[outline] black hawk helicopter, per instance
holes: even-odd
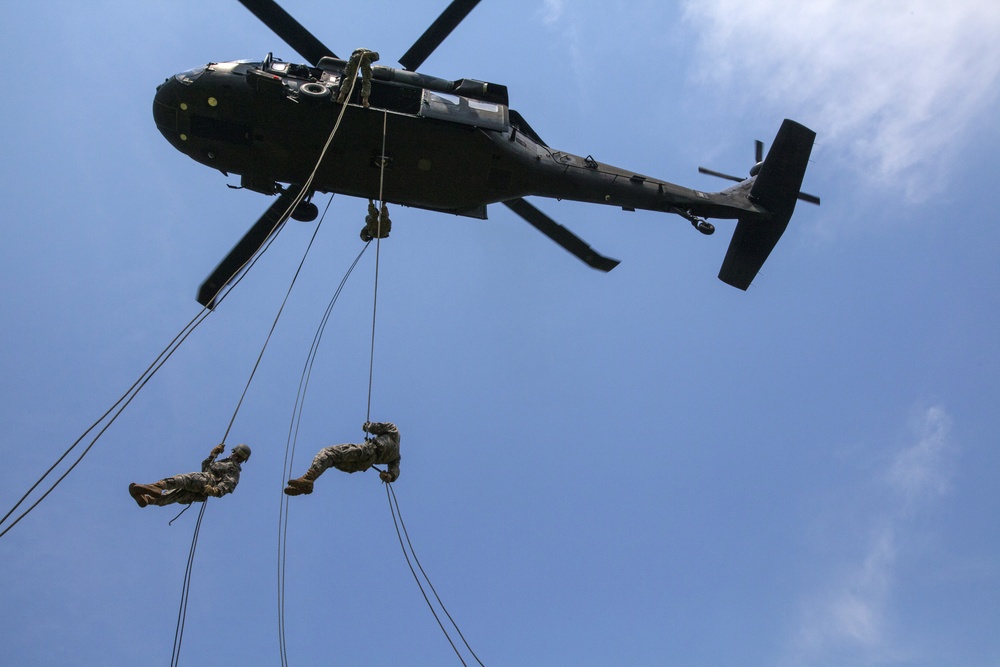
[[[157,88],[152,112],[158,129],[175,148],[204,165],[241,176],[241,187],[279,197],[201,286],[197,301],[211,308],[219,291],[232,279],[288,217],[309,221],[318,215],[310,196],[318,190],[371,199],[382,198],[389,203],[485,219],[488,204],[502,203],[589,266],[608,272],[620,262],[602,255],[523,198],[537,196],[680,214],[705,235],[715,230],[705,217],[739,220],[718,277],[723,281],[745,291],[788,225],[798,198],[818,204],[819,199],[799,192],[816,133],[792,120],[784,120],[766,157],[758,141],[757,162],[746,179],[702,169],[707,173],[737,181],[737,185],[716,193],[690,189],[549,147],[518,112],[509,108],[506,86],[471,79],[447,80],[415,72],[480,0],[454,0],[399,61],[403,69],[374,65],[368,100],[360,99],[360,87],[344,76],[347,64],[272,0],[239,0],[310,64],[284,62],[268,54],[263,60],[212,63],[172,76]],[[317,162],[341,109],[342,123],[322,162]],[[341,88],[353,91],[344,110],[335,100]],[[381,183],[384,169],[393,175]]]

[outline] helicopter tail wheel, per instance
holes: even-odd
[[[705,235],[712,235],[715,231],[715,226],[712,224],[704,220],[699,220],[695,221],[692,221],[692,225],[700,232]]]
[[[299,86],[299,92],[304,96],[308,98],[318,99],[322,99],[330,95],[330,89],[320,83],[308,82]]]
[[[302,222],[310,222],[314,220],[318,217],[318,208],[313,202],[301,202],[291,214],[291,217],[296,220]]]
[[[697,217],[688,210],[675,207],[671,207],[669,211],[676,214],[687,220],[700,232],[706,235],[714,234],[715,226],[705,220]]]

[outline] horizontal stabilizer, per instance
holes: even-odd
[[[720,280],[744,291],[748,288],[785,230],[794,211],[816,133],[800,124],[786,119],[782,124],[750,191],[750,199],[755,205],[766,210],[766,214],[747,214],[740,217],[719,274]]]

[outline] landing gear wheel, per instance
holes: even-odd
[[[696,222],[692,222],[696,229],[703,234],[708,235],[712,235],[715,231],[715,226],[708,222],[703,220],[700,220]]]
[[[319,99],[327,97],[330,93],[330,89],[321,84],[313,82],[310,82],[299,85],[299,92],[308,98]]]
[[[318,208],[313,202],[301,202],[295,209],[290,216],[296,220],[302,222],[310,222],[314,220],[318,217]]]

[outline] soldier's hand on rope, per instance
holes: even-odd
[[[370,429],[372,425],[372,423],[367,421],[362,425],[362,430],[367,433],[371,433]]]
[[[391,473],[387,471],[379,471],[379,475],[381,480],[386,483],[393,483],[394,479]]]
[[[204,492],[210,496],[219,498],[223,495],[220,490],[216,487],[210,486],[204,486]]]
[[[220,443],[213,448],[211,452],[211,456],[215,457],[223,453],[225,449],[225,443]]]

